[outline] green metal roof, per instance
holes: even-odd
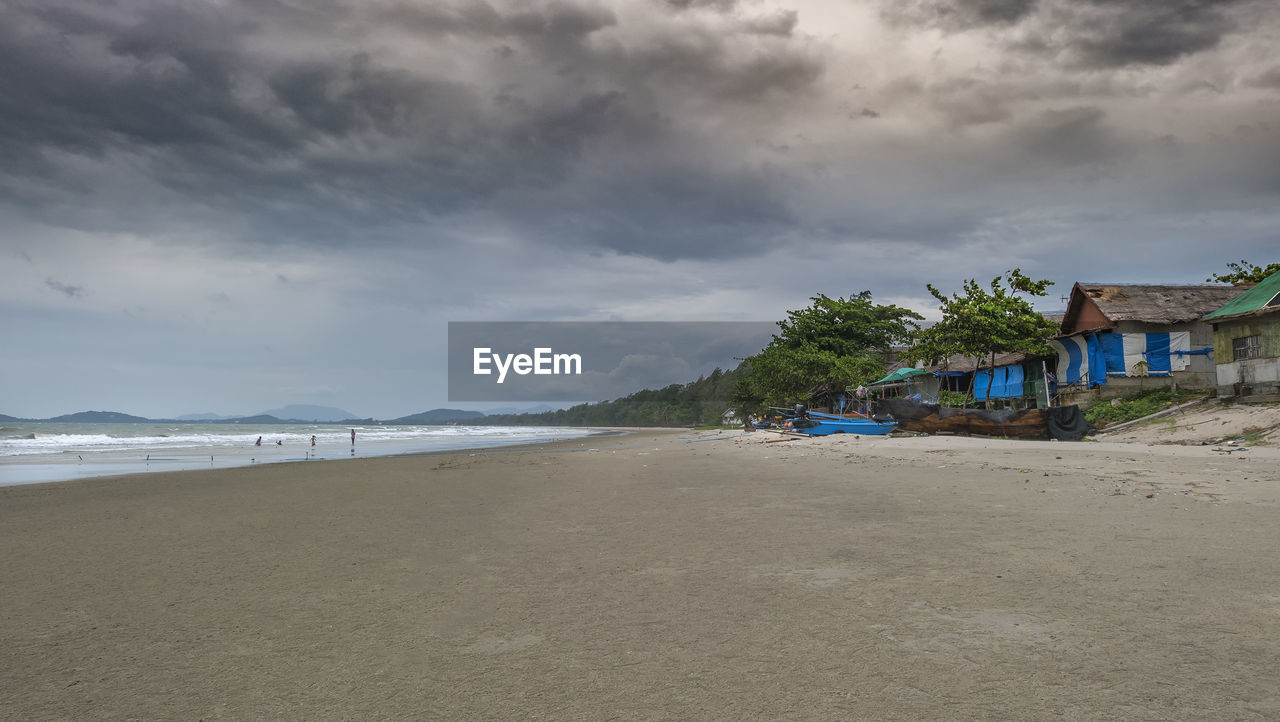
[[[1280,308],[1280,300],[1276,299],[1280,291],[1280,272],[1275,272],[1247,291],[1216,310],[1205,315],[1204,319],[1211,319],[1247,313],[1262,309],[1269,305],[1274,305]],[[1277,300],[1277,304],[1271,304],[1272,300]]]

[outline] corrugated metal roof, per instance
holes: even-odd
[[[1213,319],[1249,313],[1271,307],[1280,310],[1280,272],[1276,272],[1213,312],[1206,315],[1205,319]]]
[[[1168,324],[1194,321],[1215,310],[1244,293],[1246,289],[1232,286],[1216,285],[1156,285],[1134,284],[1100,284],[1079,282],[1078,288],[1095,303],[1106,317],[1112,321],[1133,321]]]

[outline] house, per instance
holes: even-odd
[[[1280,393],[1280,271],[1273,274],[1205,317],[1205,321],[1212,323],[1217,390],[1220,396],[1243,396]]]
[[[1213,329],[1203,318],[1244,293],[1244,288],[1221,285],[1174,285],[1075,283],[1060,328],[1060,335],[1049,341],[1058,353],[1057,382],[1066,391],[1066,403],[1086,403],[1093,400],[1121,396],[1150,386],[1176,384],[1190,388],[1211,388],[1217,386],[1217,370],[1214,362]]]
[[[722,415],[722,425],[737,425],[741,422],[737,416],[736,412],[732,407],[724,411]]]

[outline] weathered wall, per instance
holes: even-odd
[[[1123,333],[1190,332],[1190,349],[1215,348],[1213,355],[1190,355],[1187,369],[1173,372],[1169,377],[1149,377],[1143,380],[1142,388],[1153,388],[1152,381],[1163,378],[1165,384],[1176,382],[1180,387],[1191,388],[1214,388],[1217,384],[1217,373],[1215,361],[1218,356],[1216,349],[1213,329],[1210,324],[1202,321],[1165,325],[1156,325],[1130,321],[1117,323],[1114,331]],[[1109,377],[1108,385],[1118,382],[1117,387],[1123,390],[1118,395],[1125,395],[1139,390],[1138,379]]]
[[[1105,317],[1093,300],[1086,295],[1070,330],[1071,333],[1107,327],[1111,325],[1110,320]]]
[[[1234,395],[1239,385],[1241,393],[1252,394],[1274,393],[1280,390],[1280,312],[1262,316],[1225,321],[1215,324],[1214,336],[1215,356],[1221,363],[1216,364],[1216,379],[1219,395]],[[1259,334],[1261,345],[1261,358],[1238,361],[1233,361],[1233,339]]]
[[[1098,401],[1126,396],[1148,389],[1166,387],[1176,383],[1179,389],[1211,389],[1219,387],[1218,370],[1214,360],[1217,355],[1216,349],[1213,355],[1190,355],[1187,370],[1172,372],[1170,376],[1126,377],[1108,376],[1106,386],[1081,391],[1063,398],[1063,403],[1077,403],[1083,408]],[[1132,321],[1117,322],[1112,331],[1121,333],[1190,332],[1190,349],[1214,348],[1215,338],[1212,325],[1199,321],[1178,324],[1158,325]]]

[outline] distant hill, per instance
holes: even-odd
[[[286,423],[286,421],[271,415],[263,415],[240,417],[213,421],[210,423],[237,424],[279,424]]]
[[[174,420],[183,421],[205,421],[229,419],[238,417],[231,415],[221,415],[209,412],[204,413],[186,414],[175,417]]]
[[[0,414],[0,421],[19,421],[20,419],[16,417],[8,416],[9,415]]]
[[[386,423],[399,424],[435,424],[453,421],[473,420],[485,417],[484,412],[441,408],[410,415],[392,420]]]
[[[150,422],[147,418],[125,414],[120,412],[102,411],[84,411],[46,419],[51,422],[88,423],[141,423]]]
[[[342,421],[357,418],[354,413],[339,408],[300,404],[296,404],[261,412],[261,416],[271,416],[277,419],[288,420],[330,422]]]

